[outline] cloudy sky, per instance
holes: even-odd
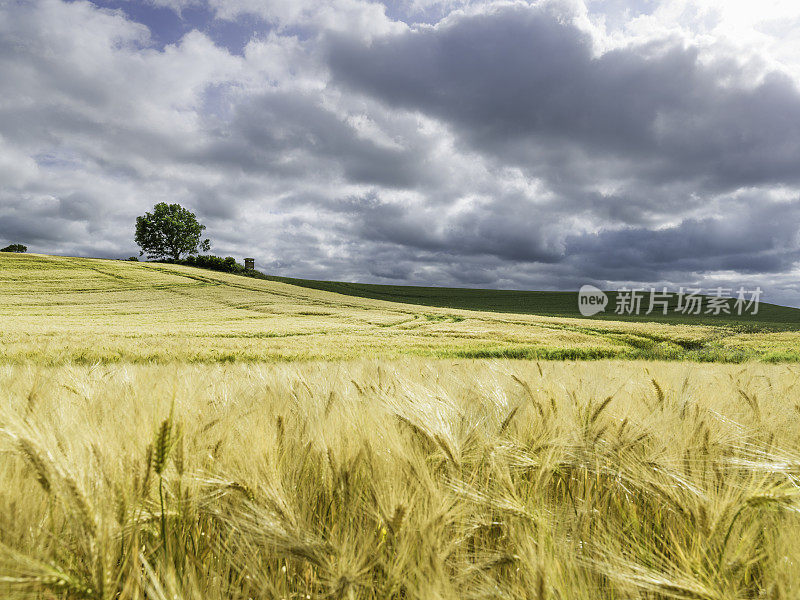
[[[728,0],[563,0],[536,2],[497,0],[181,0],[115,1],[0,0],[0,243],[20,242],[41,253],[124,258],[138,252],[133,240],[134,218],[162,200],[190,207],[206,225],[215,255],[254,256],[261,270],[291,276],[385,283],[574,290],[586,282],[605,288],[635,285],[763,287],[767,300],[800,307],[800,5],[794,0],[732,2]]]

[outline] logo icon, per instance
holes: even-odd
[[[579,311],[583,316],[588,317],[604,311],[608,303],[608,297],[603,291],[592,285],[583,285],[579,291],[578,297]]]

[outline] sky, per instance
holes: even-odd
[[[133,239],[135,219],[159,202],[177,202],[198,214],[217,256],[254,257],[259,270],[285,276],[380,283],[572,291],[587,283],[605,289],[641,287],[763,288],[763,300],[800,307],[800,5],[794,0],[733,2],[728,0],[483,0],[327,0],[78,0],[0,0],[0,244],[23,243],[33,252],[114,258],[139,254]]]

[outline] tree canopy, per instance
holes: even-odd
[[[6,252],[25,253],[27,250],[27,246],[20,244],[16,244],[11,244],[1,249],[0,248],[0,252]]]
[[[201,240],[201,235],[206,227],[198,222],[195,214],[178,204],[169,204],[161,202],[155,205],[152,213],[148,212],[141,216],[137,217],[136,224],[135,241],[141,247],[140,255],[146,254],[149,259],[161,260],[166,259],[180,260],[183,255],[191,255],[196,254],[200,251],[208,251],[210,247],[209,239]]]

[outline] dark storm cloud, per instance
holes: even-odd
[[[797,183],[800,179],[800,93],[787,76],[771,73],[755,88],[738,81],[735,66],[724,63],[703,66],[696,50],[673,39],[630,46],[594,57],[590,35],[542,10],[524,6],[513,6],[483,14],[451,18],[447,23],[379,38],[368,44],[335,35],[328,40],[329,63],[337,79],[352,88],[378,97],[392,106],[425,112],[451,123],[459,136],[470,146],[525,166],[533,173],[554,177],[580,174],[551,169],[566,158],[574,168],[597,154],[612,155],[625,162],[612,166],[618,171],[656,183],[685,178],[697,179],[701,185],[729,189],[768,182]]]
[[[278,171],[285,170],[301,175],[311,157],[318,165],[328,163],[332,169],[340,169],[346,179],[356,182],[391,187],[411,187],[421,184],[427,176],[419,154],[412,149],[400,148],[388,148],[358,137],[355,130],[339,117],[320,105],[319,101],[296,93],[270,93],[251,100],[238,107],[230,131],[230,138],[246,144],[252,155],[252,168],[261,169],[268,167]]]
[[[233,171],[286,178],[340,178],[351,183],[372,185],[384,188],[414,188],[435,183],[438,178],[426,161],[428,148],[413,139],[402,145],[383,144],[360,135],[353,125],[321,104],[320,99],[307,93],[274,91],[245,99],[234,107],[230,123],[213,132],[209,143],[187,151],[185,160]]]
[[[349,224],[355,234],[361,239],[427,251],[465,256],[486,254],[513,261],[553,262],[559,259],[558,250],[549,247],[542,229],[551,217],[536,210],[523,200],[508,196],[500,200],[494,199],[485,204],[477,203],[449,217],[443,217],[440,206],[405,205],[384,202],[374,193],[367,196],[349,199],[336,207],[350,215]]]
[[[628,280],[655,281],[666,273],[681,275],[695,275],[708,271],[725,270],[748,274],[773,274],[788,271],[800,258],[800,252],[796,244],[800,219],[800,205],[796,203],[777,206],[746,208],[737,214],[699,220],[687,219],[676,226],[655,230],[644,228],[627,228],[568,238],[566,252],[569,261],[578,262],[596,277],[609,280]]]
[[[53,243],[62,243],[71,241],[75,236],[85,237],[83,222],[45,214],[32,214],[27,210],[11,210],[3,209],[0,213],[0,242],[7,239],[8,243],[17,242],[22,242],[32,247],[38,246],[44,248]]]
[[[79,221],[87,221],[103,209],[103,203],[97,199],[80,192],[76,192],[59,199],[58,200],[57,216],[68,220]]]

